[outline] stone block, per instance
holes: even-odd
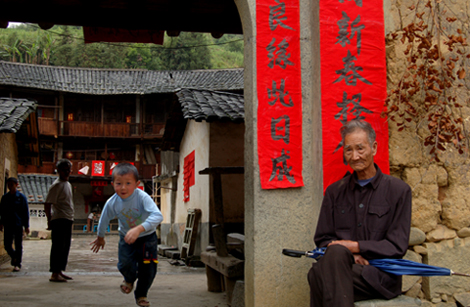
[[[415,197],[414,195],[412,202],[412,226],[416,227],[425,232],[431,231],[437,227],[440,217],[440,213],[442,209],[440,203],[437,199],[430,199]]]
[[[415,283],[405,294],[405,295],[413,298],[417,298],[419,295],[422,287],[420,283]]]
[[[470,273],[470,257],[467,256],[470,254],[470,238],[454,238],[456,239],[442,241],[438,243],[425,243],[424,245],[428,251],[427,259],[426,263],[436,266],[447,268],[460,273]],[[451,296],[455,293],[467,292],[470,291],[470,278],[459,276],[435,276],[427,278],[427,283],[423,284],[423,290],[427,295],[427,297],[435,297],[444,294]]]
[[[435,229],[431,231],[427,234],[427,241],[431,242],[435,242],[445,240],[449,240],[457,237],[457,234],[455,230],[450,229],[443,225],[437,225],[436,229]]]
[[[415,245],[417,246],[413,246],[413,250],[417,253],[421,255],[427,255],[427,251],[426,248],[420,245]]]
[[[160,256],[165,256],[166,258],[166,251],[170,251],[170,250],[174,251],[178,250],[178,248],[174,246],[159,245],[158,248],[158,254],[162,255]]]
[[[166,250],[165,252],[165,256],[170,259],[180,259],[180,252],[177,250]]]
[[[231,307],[245,307],[245,284],[243,280],[237,280],[235,284],[235,286],[232,295]]]
[[[404,275],[402,279],[403,280],[402,285],[402,292],[406,292],[410,290],[413,286],[419,282],[421,278],[420,276],[406,275]],[[421,256],[418,254],[410,250],[409,249],[403,258],[405,258],[404,259],[416,262],[421,263]]]
[[[463,238],[470,237],[470,228],[468,227],[464,227],[466,228],[463,228],[458,231],[457,230],[457,235],[461,238]]]
[[[462,293],[460,293],[454,294],[454,298],[459,305],[460,306],[470,306],[470,293],[466,292]]]
[[[410,232],[409,246],[419,245],[425,242],[426,238],[426,234],[421,230],[420,229],[415,227],[411,227]]]
[[[380,299],[368,300],[356,302],[354,303],[354,307],[412,307],[421,306],[421,300],[402,295],[390,300],[384,300]]]

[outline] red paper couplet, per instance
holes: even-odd
[[[187,203],[190,199],[190,187],[194,185],[195,183],[195,152],[194,150],[184,158],[184,177],[183,188],[184,196],[183,201]]]
[[[321,0],[320,5],[320,24],[322,115],[323,153],[323,186],[325,191],[327,186],[343,177],[348,170],[353,171],[344,162],[340,131],[341,127],[349,120],[356,119],[363,119],[370,123],[377,133],[378,151],[374,159],[384,173],[389,173],[388,126],[385,118],[380,118],[385,106],[384,102],[386,97],[386,69],[383,6],[382,0]]]
[[[92,176],[104,176],[105,174],[105,161],[97,160],[99,161],[92,161]]]
[[[301,84],[300,37],[299,6],[299,0],[257,0],[256,8],[257,38],[256,60],[257,64],[257,78],[258,108],[257,115],[258,153],[261,187],[265,189],[287,188],[303,186],[302,169],[302,107]]]

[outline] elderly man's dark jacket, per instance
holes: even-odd
[[[397,258],[402,258],[406,252],[408,246],[411,220],[411,188],[401,180],[382,173],[376,164],[377,172],[373,179],[366,186],[362,187],[358,184],[356,173],[348,175],[329,186],[326,190],[322,205],[314,240],[318,247],[326,247],[332,240],[347,240],[358,241],[361,255],[366,259]],[[366,281],[388,299],[395,297],[401,293],[401,276],[397,276],[383,272],[372,266],[368,265],[363,268],[362,275]]]

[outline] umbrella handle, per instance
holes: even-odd
[[[459,273],[451,271],[451,275],[462,276],[470,277],[470,274],[463,273]]]
[[[307,252],[303,251],[287,249],[283,249],[281,253],[287,256],[299,258],[307,255]]]

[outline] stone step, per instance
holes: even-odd
[[[158,248],[158,254],[162,256],[166,257],[166,251],[177,251],[178,249],[177,247],[173,246],[159,245]]]
[[[173,259],[180,259],[180,252],[177,250],[166,250],[165,252],[165,256],[168,258]]]
[[[412,307],[421,306],[421,300],[417,298],[412,298],[407,296],[401,295],[391,300],[386,300],[378,299],[361,301],[355,302],[354,306],[357,307]]]

